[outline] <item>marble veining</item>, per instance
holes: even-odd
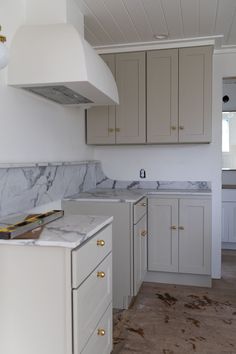
[[[53,201],[60,200],[70,195],[79,193],[94,188],[100,180],[102,173],[100,164],[96,161],[83,161],[85,162],[59,163],[57,165],[49,164],[45,165],[37,164],[34,166],[0,168],[0,217],[7,215],[16,214]]]
[[[20,245],[37,246],[56,246],[70,248],[74,248],[79,246],[86,241],[104,227],[109,224],[113,221],[113,217],[100,216],[78,215],[67,215],[46,225],[45,224],[38,240],[31,239],[19,240],[14,239],[10,240],[0,240],[0,244]]]

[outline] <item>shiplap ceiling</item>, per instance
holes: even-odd
[[[224,35],[222,41],[222,45],[227,46],[236,46],[236,0],[76,0],[84,16],[85,24],[85,37],[91,45],[96,47],[120,44],[157,41],[154,37],[155,34],[168,34],[168,40],[192,38],[209,36]]]

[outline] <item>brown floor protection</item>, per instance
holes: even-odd
[[[236,354],[236,251],[223,251],[223,259],[222,280],[213,280],[213,286],[211,289],[207,288],[150,283],[144,283],[133,305],[129,310],[125,311],[116,312],[114,316],[114,345],[113,354],[129,354],[133,353],[154,354]]]

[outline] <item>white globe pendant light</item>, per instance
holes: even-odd
[[[0,36],[0,70],[7,66],[7,65],[9,61],[9,53],[8,49],[5,45],[4,43],[6,42],[6,37],[1,35]],[[0,27],[0,32],[1,30],[1,25]]]

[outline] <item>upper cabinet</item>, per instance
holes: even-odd
[[[191,142],[200,142],[205,143],[211,141],[211,122],[212,90],[212,47],[206,46],[208,47],[202,47],[184,48],[179,50],[179,141],[188,143]]]
[[[120,104],[116,106],[99,106],[91,108],[87,112],[87,144],[124,144],[145,143],[146,139],[146,128],[145,117],[146,113],[145,94],[145,52],[138,52],[136,53],[129,53],[113,55],[104,55],[103,58],[111,70],[116,79],[119,95]]]
[[[120,100],[120,104],[116,106],[97,107],[87,110],[87,144],[123,144],[186,143],[209,143],[211,139],[212,58],[212,46],[207,46],[149,51],[147,53],[141,52],[103,55],[104,59],[110,67],[116,79]]]

